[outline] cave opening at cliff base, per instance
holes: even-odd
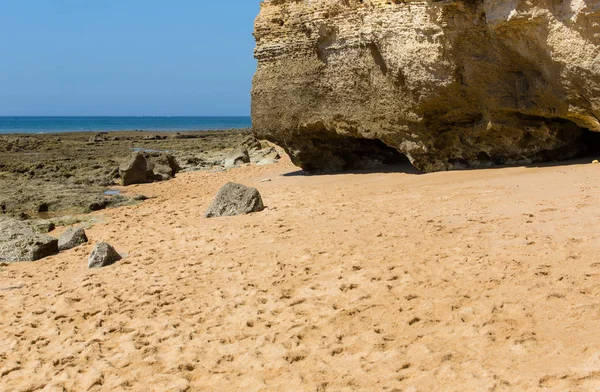
[[[307,172],[315,173],[334,172],[364,169],[375,169],[387,166],[409,163],[408,157],[391,147],[390,147],[380,140],[363,138],[347,137],[341,138],[338,137],[331,139],[312,138],[311,142],[311,152],[301,157],[302,168]],[[412,166],[410,170],[415,170]]]
[[[579,157],[591,157],[600,158],[600,132],[591,131],[587,129],[583,128],[582,130],[582,134],[580,138],[580,142],[583,147]]]

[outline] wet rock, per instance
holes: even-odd
[[[220,189],[216,197],[206,212],[204,217],[209,218],[225,216],[232,216],[248,214],[254,212],[261,212],[264,208],[263,202],[259,192],[256,188],[248,187],[237,183],[229,182]]]
[[[112,265],[121,259],[120,254],[112,246],[105,242],[100,243],[96,244],[91,253],[88,260],[88,268],[100,268]]]
[[[58,245],[59,251],[63,251],[71,249],[88,242],[88,238],[87,237],[84,229],[80,227],[74,227],[67,230],[59,237],[58,241]]]
[[[99,198],[97,199],[92,201],[88,203],[86,209],[85,207],[86,212],[88,212],[99,211],[105,209],[110,204],[110,200],[109,200],[105,198]]]
[[[139,184],[151,182],[154,176],[153,170],[155,165],[148,161],[142,152],[135,152],[120,165],[119,169],[119,173],[122,180],[122,184],[126,186],[134,184]]]
[[[58,253],[58,240],[46,235],[40,234],[28,223],[8,218],[3,218],[0,222],[0,262],[12,262],[35,261]]]
[[[244,163],[250,163],[250,157],[246,148],[242,147],[238,147],[229,153],[226,157],[223,163],[226,168],[231,168]]]

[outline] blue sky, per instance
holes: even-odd
[[[0,116],[29,115],[249,115],[251,79],[256,65],[253,55],[254,42],[252,36],[253,22],[259,10],[259,0],[208,1],[198,0],[0,0]]]

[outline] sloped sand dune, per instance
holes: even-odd
[[[126,192],[158,197],[142,204],[101,212],[107,221],[87,231],[93,243],[40,262],[5,266],[0,269],[0,391],[83,391],[87,390],[178,391],[329,391],[596,390],[600,389],[600,231],[600,165],[582,164],[525,168],[510,168],[417,175],[400,171],[319,176],[282,175],[296,170],[290,163],[266,167],[245,167],[222,173],[187,173],[170,182],[130,187]],[[262,213],[240,217],[206,220],[201,217],[220,186],[231,180],[258,187],[268,208]],[[86,260],[94,242],[106,240],[128,256],[116,265],[100,270],[88,270]]]

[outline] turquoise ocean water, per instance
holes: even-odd
[[[245,117],[0,117],[0,134],[15,133],[47,133],[93,131],[113,131],[134,130],[157,131],[180,131],[203,130],[221,130],[251,127],[251,117]]]

